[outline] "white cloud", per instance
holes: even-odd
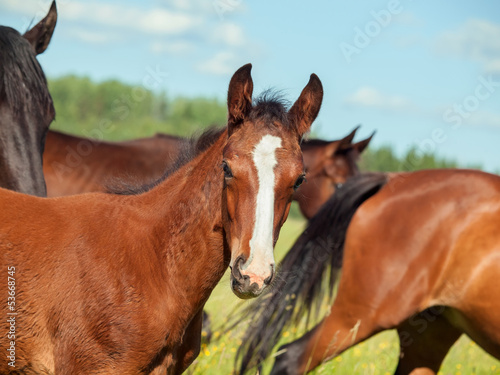
[[[464,125],[475,126],[484,126],[500,128],[500,114],[482,110],[483,111],[479,111],[471,112],[470,117],[463,119]]]
[[[388,111],[398,112],[401,111],[416,111],[416,106],[409,100],[400,96],[393,96],[384,94],[372,87],[362,87],[356,91],[356,92],[345,99],[345,103],[352,106],[372,108]]]
[[[146,33],[164,35],[180,34],[192,29],[202,21],[196,16],[181,12],[175,12],[162,8],[154,8],[146,10],[128,6],[99,3],[92,3],[72,1],[64,5],[60,13],[62,17],[72,20],[82,20],[103,25],[131,29]]]
[[[165,4],[178,10],[187,11],[194,13],[202,14],[205,17],[214,17],[216,21],[223,21],[227,17],[235,13],[247,12],[247,5],[245,1],[241,0],[163,0],[155,0],[158,2]]]
[[[60,20],[69,22],[59,23],[68,28],[65,32],[69,37],[88,43],[103,44],[125,39],[138,33],[141,38],[150,38],[150,50],[154,53],[166,53],[174,55],[181,55],[193,51],[200,45],[209,46],[215,55],[211,58],[196,65],[199,70],[207,73],[219,75],[232,73],[237,56],[249,50],[256,51],[259,47],[254,45],[248,46],[251,42],[246,38],[244,30],[238,25],[220,18],[212,2],[201,0],[159,0],[151,7],[137,5],[110,3],[103,1],[66,0],[58,2],[58,13]],[[50,6],[50,0],[1,0],[0,9],[5,9],[25,15],[27,25],[33,17],[37,21],[45,16]],[[245,8],[243,3],[231,2],[231,11],[240,11]]]
[[[500,57],[495,59],[489,59],[491,60],[485,62],[484,67],[485,73],[490,74],[500,74]]]
[[[179,10],[190,11],[188,10],[193,10],[194,6],[194,1],[182,0],[170,0],[169,3]]]
[[[17,30],[22,33],[35,25],[42,19],[46,16],[50,8],[51,2],[48,2],[32,0],[19,1],[15,0],[2,0],[0,3],[0,13],[3,9],[22,15],[21,20],[24,23],[21,28]]]
[[[47,6],[44,6],[41,10],[41,3],[35,0],[27,0],[23,1],[11,0],[3,0],[1,6],[3,8],[20,13],[26,15],[34,16],[41,12],[45,12],[44,15],[47,13],[50,7],[50,3],[42,4]]]
[[[176,55],[180,55],[188,53],[194,49],[194,44],[184,41],[165,41],[167,42],[160,41],[156,41],[151,44],[151,50],[156,53],[160,54],[165,53]]]
[[[162,2],[174,7],[179,10],[202,13],[206,13],[210,11],[214,12],[213,8],[212,1],[200,0],[166,0]]]
[[[200,16],[190,13],[177,10],[173,11],[167,9],[163,7],[156,7],[149,9],[145,9],[119,4],[108,4],[101,2],[94,2],[73,1],[58,2],[58,16],[62,19],[77,21],[85,21],[94,24],[137,30],[145,33],[165,35],[179,34],[189,31],[201,24],[202,20]],[[3,0],[2,6],[10,10],[39,19],[45,16],[50,6],[50,1],[41,1],[25,0],[21,1],[13,0]]]
[[[218,52],[214,57],[202,62],[197,65],[197,69],[202,72],[218,75],[227,75],[233,73],[235,69],[236,63],[236,56],[231,52]]]
[[[243,45],[245,43],[245,39],[243,31],[239,26],[233,23],[222,23],[215,28],[213,32],[212,37],[215,42],[220,42],[225,45],[232,46],[234,47]]]
[[[78,28],[74,28],[70,30],[69,34],[84,42],[94,44],[104,44],[115,41],[119,40],[120,38],[118,35],[110,33],[104,33],[100,32],[90,31],[86,29]]]
[[[438,53],[448,55],[469,59],[479,62],[487,73],[500,73],[500,25],[485,20],[477,19],[469,19],[460,27],[456,30],[443,33],[437,40],[435,47]]]

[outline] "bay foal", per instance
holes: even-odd
[[[0,238],[1,270],[15,269],[15,300],[16,324],[15,338],[16,370],[25,373],[61,374],[178,374],[183,372],[199,353],[203,306],[227,268],[231,267],[231,289],[240,298],[257,297],[271,281],[274,273],[273,247],[288,213],[293,193],[303,180],[304,171],[299,143],[319,112],[323,94],[321,83],[314,74],[289,112],[279,101],[265,98],[252,103],[253,84],[248,63],[232,76],[228,91],[228,121],[226,129],[213,138],[213,143],[191,160],[144,193],[135,195],[87,194],[60,198],[42,199],[0,189]],[[0,351],[5,353],[11,344],[2,334]],[[7,299],[7,283],[0,283],[0,294]],[[0,361],[0,374],[10,370],[6,361]],[[2,306],[4,317],[8,311],[5,302]]]
[[[52,99],[49,93],[45,76],[37,60],[36,55],[43,53],[49,45],[57,20],[57,11],[54,1],[47,16],[23,35],[10,27],[0,26],[0,187],[38,196],[46,196],[46,188],[42,168],[42,156],[44,148],[46,134],[49,126],[55,115]]]

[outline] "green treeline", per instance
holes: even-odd
[[[370,148],[363,152],[359,165],[361,171],[377,171],[382,172],[395,171],[411,171],[423,169],[450,168],[456,168],[460,166],[455,161],[436,157],[432,154],[428,153],[423,153],[415,147],[410,148],[402,157],[398,157],[390,146],[382,146],[376,149]]]
[[[226,120],[226,104],[214,98],[186,98],[182,97],[170,98],[164,93],[155,93],[147,90],[140,86],[133,86],[114,80],[96,83],[87,78],[72,76],[49,80],[49,88],[56,107],[56,120],[50,128],[78,135],[91,134],[94,129],[107,129],[101,133],[103,138],[109,140],[122,140],[150,136],[157,132],[185,136],[191,135],[197,131],[211,125],[223,125]],[[371,148],[365,151],[360,161],[360,169],[366,171],[408,171],[432,168],[457,168],[457,163],[452,160],[440,159],[431,154],[420,154],[417,148],[410,149],[403,157],[398,157],[388,145],[377,149]]]
[[[139,86],[133,86],[114,80],[96,83],[87,78],[72,76],[66,76],[58,79],[49,79],[49,88],[55,104],[56,112],[56,119],[50,128],[78,135],[93,134],[92,130],[106,128],[103,139],[110,140],[122,140],[150,136],[158,132],[183,136],[191,135],[199,129],[212,125],[220,125],[226,122],[226,105],[214,98],[186,98],[180,97],[171,99],[164,93],[154,93]]]

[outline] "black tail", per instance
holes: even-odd
[[[240,316],[235,318],[239,321],[248,320],[249,325],[236,356],[236,365],[241,360],[240,375],[258,365],[267,358],[279,340],[282,332],[291,324],[297,324],[306,313],[307,322],[313,311],[316,316],[325,297],[332,297],[335,281],[342,264],[344,240],[350,221],[359,206],[378,191],[387,181],[387,175],[380,173],[370,173],[359,175],[350,179],[324,204],[320,210],[309,222],[307,229],[303,232],[280,264],[280,277],[272,286],[272,290],[251,304]],[[329,279],[324,278],[329,271]]]

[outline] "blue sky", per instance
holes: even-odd
[[[109,0],[62,0],[58,3],[59,19],[51,45],[40,59],[47,76],[55,77],[71,73],[88,76],[97,81],[114,78],[137,85],[147,82],[151,70],[160,72],[155,90],[165,90],[169,95],[216,96],[224,101],[230,76],[241,65],[252,62],[255,93],[271,87],[282,90],[288,99],[295,100],[313,71],[322,79],[325,93],[322,110],[314,126],[315,133],[331,140],[346,135],[356,124],[361,124],[360,138],[376,130],[374,145],[391,144],[400,154],[414,144],[421,151],[431,150],[440,156],[456,159],[463,164],[481,164],[489,171],[500,171],[500,1],[455,1],[403,0],[354,2],[340,1],[301,1],[193,0],[153,1]],[[50,7],[49,0],[0,0],[0,23],[24,31],[33,19],[36,23]]]

